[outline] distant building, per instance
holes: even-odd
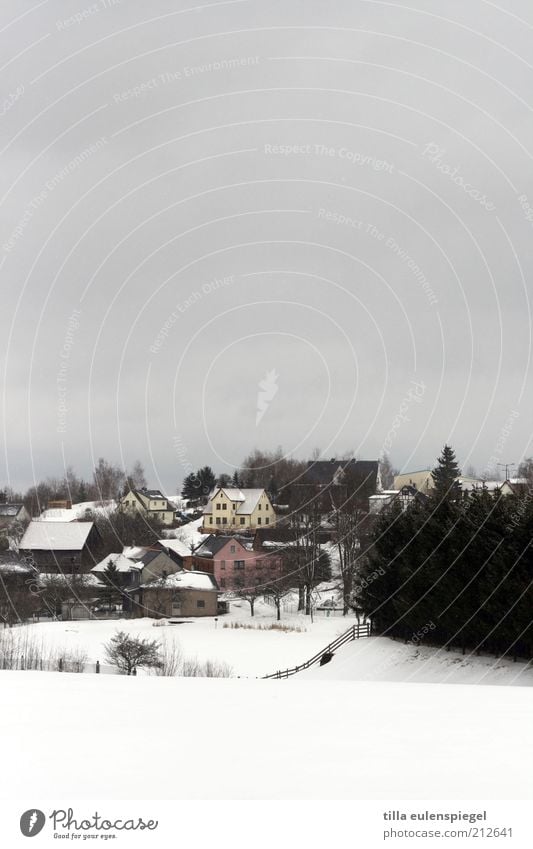
[[[0,532],[7,530],[14,525],[18,523],[23,524],[29,523],[31,519],[30,515],[22,503],[0,503]]]
[[[146,582],[164,577],[181,569],[182,565],[178,563],[165,552],[159,549],[142,547],[125,547],[122,553],[110,554],[92,568],[91,573],[102,581],[111,564],[115,566],[117,573],[117,582],[118,588],[129,588]]]
[[[123,510],[140,512],[147,516],[158,520],[163,524],[168,526],[174,524],[175,518],[175,506],[158,490],[150,490],[146,488],[132,489],[120,499],[119,505]]]
[[[260,552],[253,549],[251,541],[233,536],[217,535],[211,535],[196,549],[190,560],[193,569],[203,571],[213,575],[222,590],[238,590],[262,581],[266,582],[280,572],[282,564],[281,556],[277,551],[271,552]]]
[[[429,495],[434,488],[434,484],[430,468],[408,472],[404,472],[395,476],[394,481],[394,490],[400,490],[405,484],[414,488],[425,495]]]
[[[218,612],[218,602],[219,588],[213,575],[202,572],[182,570],[156,580],[142,583],[139,587],[129,591],[133,602],[133,615],[139,617],[153,617],[157,618],[215,616]]]
[[[207,533],[235,531],[244,532],[267,526],[273,528],[276,524],[276,518],[274,509],[269,497],[264,489],[242,489],[231,487],[218,487],[210,495],[208,502],[203,511],[203,531]]]
[[[59,573],[67,574],[88,572],[94,563],[96,549],[100,538],[97,530],[93,522],[45,522],[33,519],[28,526],[20,542],[19,548],[21,555],[31,560],[40,572]]]

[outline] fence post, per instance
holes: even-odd
[[[100,663],[98,659],[96,662],[95,671],[96,673],[100,673]]]

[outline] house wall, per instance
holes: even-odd
[[[120,504],[124,509],[134,511],[139,511],[149,516],[159,519],[163,524],[168,526],[173,524],[174,520],[174,512],[166,510],[167,504],[167,500],[155,499],[146,498],[140,495],[141,500],[131,491],[121,499]]]
[[[163,577],[165,573],[168,575],[173,574],[181,569],[177,563],[164,552],[160,552],[157,557],[150,561],[150,563],[143,567],[139,575],[139,583],[145,583]]]
[[[237,512],[241,502],[233,502],[223,491],[219,491],[210,502],[211,512],[204,514],[203,525],[206,530],[213,531],[236,530],[244,531],[266,526],[275,527],[276,523],[275,511],[267,494],[263,492],[252,514],[241,514]]]
[[[179,590],[168,588],[150,589],[144,588],[142,592],[142,607],[135,605],[135,615],[139,617],[150,616],[157,618],[178,616],[185,617],[216,616],[218,593],[214,591],[210,591],[186,589]]]
[[[276,554],[266,554],[253,550],[246,549],[237,541],[229,540],[227,544],[212,558],[193,557],[194,568],[200,571],[210,571],[207,565],[210,565],[213,574],[221,590],[235,590],[241,587],[255,584],[259,578],[266,581],[274,574],[280,570],[281,562],[281,556]]]

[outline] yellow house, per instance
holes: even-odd
[[[175,509],[163,494],[158,490],[150,490],[143,488],[129,491],[120,501],[120,508],[131,511],[138,511],[144,513],[146,516],[158,519],[163,525],[173,525],[175,518]]]
[[[255,530],[259,527],[276,527],[276,516],[271,502],[264,489],[243,489],[228,487],[221,487],[214,490],[211,494],[203,512],[203,528],[205,532],[222,531],[238,531]]]

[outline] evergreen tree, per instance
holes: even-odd
[[[460,497],[460,486],[456,480],[461,474],[459,467],[456,461],[455,453],[451,447],[445,444],[441,454],[437,461],[437,465],[433,470],[431,474],[434,484],[434,494],[437,499],[441,500],[446,499],[455,500]]]

